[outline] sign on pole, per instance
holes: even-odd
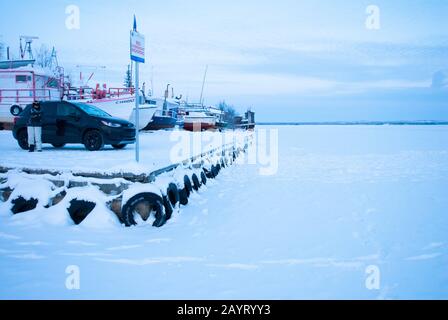
[[[145,63],[145,39],[143,35],[137,32],[137,25],[135,15],[134,18],[134,24],[133,29],[130,34],[130,53],[131,59],[135,64],[135,115],[136,137],[136,149],[135,156],[136,162],[139,162],[139,151],[140,147],[139,142],[139,131],[140,127],[139,122],[139,104],[140,100],[139,87],[139,63]]]
[[[132,31],[131,32],[131,60],[140,63],[145,63],[145,37],[141,34],[134,30]]]

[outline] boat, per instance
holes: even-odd
[[[215,116],[209,114],[203,111],[186,111],[185,114],[183,128],[188,131],[201,131],[208,130],[216,128],[216,120]]]
[[[4,53],[4,44],[0,43],[0,129],[12,129],[14,122],[14,118],[29,104],[35,101],[41,101],[60,100],[63,94],[61,84],[64,78],[64,69],[56,65],[51,64],[45,68],[38,66],[35,59],[31,56],[25,59],[25,54],[21,50],[21,55],[22,59],[16,60],[10,58],[8,48],[6,57]],[[31,46],[31,42],[27,42],[27,46]]]
[[[150,121],[149,122],[143,130],[154,131],[152,130],[157,130],[170,129],[175,127],[178,120],[174,117],[170,111],[165,114],[162,110],[157,110]]]
[[[172,101],[168,99],[164,99],[152,97],[148,98],[144,97],[144,102],[140,106],[139,110],[140,118],[143,113],[144,121],[145,125],[140,129],[150,131],[168,129],[174,128],[176,126],[177,118],[175,111],[178,105],[176,101]],[[135,116],[135,109],[134,107],[131,118]]]

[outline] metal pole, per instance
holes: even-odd
[[[163,107],[163,113],[161,114],[166,115],[167,111],[167,100],[169,92],[169,88],[170,84],[167,84],[167,86],[165,92],[164,102]]]
[[[135,93],[134,91],[135,99],[135,109],[136,107],[135,114],[136,116],[135,120],[136,132],[136,139],[135,158],[136,162],[139,162],[139,147],[140,149],[139,140],[139,63],[135,61]]]
[[[208,69],[208,65],[206,65],[206,67],[203,79],[201,93],[200,97],[200,101],[199,101],[202,107],[203,105],[203,95],[205,83]]]

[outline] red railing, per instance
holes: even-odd
[[[132,88],[110,88],[107,90],[95,89],[88,87],[84,88],[69,88],[65,90],[65,95],[68,100],[82,100],[87,99],[87,100],[91,99],[96,100],[96,99],[111,98],[118,97],[126,95],[133,95],[135,90]],[[74,91],[77,93],[70,93]]]
[[[14,100],[9,102],[21,104],[30,103],[36,100],[43,101],[49,100],[57,98],[59,90],[57,89],[51,89],[48,88],[44,89],[0,89],[0,104],[4,100]],[[27,95],[21,95],[21,93],[26,92],[29,94]],[[52,94],[53,91],[53,96]]]
[[[134,88],[109,88],[108,91],[109,96],[112,97],[116,96],[118,97],[121,95],[129,95],[129,94],[133,95],[134,93]]]

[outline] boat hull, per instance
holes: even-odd
[[[154,115],[152,119],[143,130],[158,130],[169,129],[174,128],[177,122],[177,119],[172,117],[166,116],[160,116]]]
[[[191,131],[202,131],[216,129],[216,126],[214,122],[191,122],[185,121],[183,127],[184,130]]]

